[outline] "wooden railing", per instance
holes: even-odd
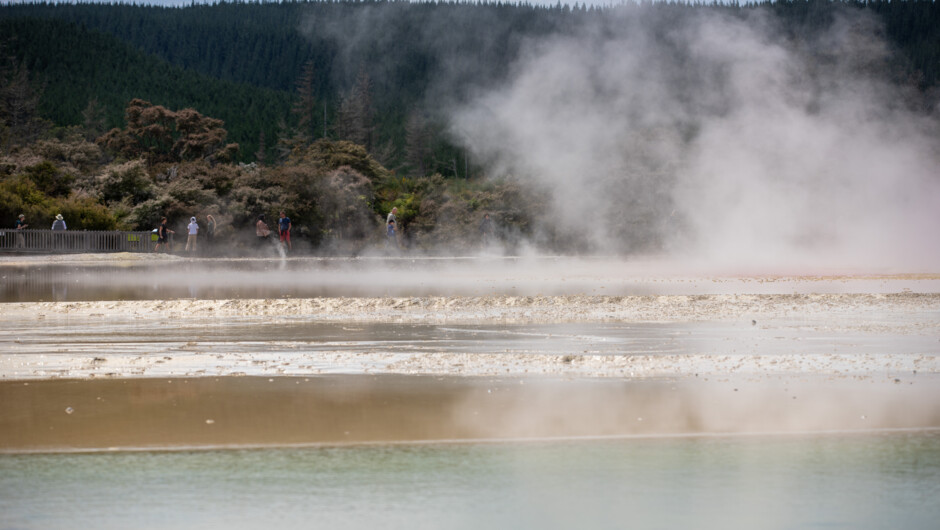
[[[155,232],[133,231],[89,231],[67,230],[62,231],[44,230],[25,230],[5,229],[0,231],[0,252],[80,253],[85,252],[148,252],[153,250],[157,236]]]

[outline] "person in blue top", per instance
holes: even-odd
[[[398,246],[396,230],[396,223],[394,218],[390,218],[387,222],[386,229],[386,238],[385,245],[386,249],[398,249]]]
[[[286,242],[288,249],[292,251],[291,240],[290,241],[291,220],[286,215],[284,211],[281,211],[278,223],[278,227],[279,239],[282,244]]]
[[[67,230],[67,227],[63,217],[61,214],[57,214],[53,223],[51,229],[57,231],[62,231]]]
[[[398,208],[394,206],[389,214],[388,214],[386,222],[386,240],[385,244],[386,248],[390,247],[398,249],[397,232],[397,222],[396,216],[398,212]]]
[[[15,223],[15,230],[22,230],[27,229],[29,225],[26,221],[25,214],[19,214],[18,218]],[[16,240],[16,247],[25,247],[25,239],[22,233],[18,233]]]
[[[57,233],[53,237],[53,247],[57,249],[62,248],[66,245],[65,234],[58,233],[59,232],[67,231],[67,227],[63,217],[61,214],[57,214],[51,228],[51,230]]]

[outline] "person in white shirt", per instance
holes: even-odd
[[[191,217],[190,222],[187,226],[188,230],[188,234],[187,241],[185,247],[185,251],[189,251],[196,252],[196,244],[199,227],[195,217]]]

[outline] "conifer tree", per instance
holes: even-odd
[[[82,113],[83,121],[83,126],[86,140],[92,141],[106,132],[106,109],[101,105],[96,97],[92,97],[85,108]]]
[[[42,92],[30,79],[30,75],[26,66],[18,62],[14,62],[8,72],[0,72],[0,152],[5,151],[14,145],[24,145],[30,143],[36,139],[46,126],[43,120],[38,115],[37,108]]]
[[[315,67],[313,60],[308,60],[304,65],[302,72],[296,84],[296,97],[291,112],[297,116],[297,129],[300,134],[307,137],[312,141],[315,135],[314,133],[316,102],[314,95]]]
[[[259,135],[258,145],[259,145],[258,149],[255,154],[256,163],[260,166],[264,166],[266,155],[266,151],[265,138],[264,131],[261,131]]]
[[[409,117],[406,126],[406,157],[408,165],[420,176],[424,176],[427,174],[428,162],[431,152],[431,145],[430,130],[425,117],[418,112],[414,112]]]
[[[340,139],[347,140],[366,147],[367,151],[372,151],[372,139],[374,128],[374,112],[372,106],[372,85],[371,80],[364,67],[361,67],[355,84],[343,99],[338,110],[335,131]]]

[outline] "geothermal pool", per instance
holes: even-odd
[[[330,527],[617,527],[840,526],[858,528],[930,528],[937,519],[940,457],[940,274],[887,271],[719,271],[604,259],[532,258],[203,260],[161,256],[4,257],[0,273],[0,528],[200,527],[221,521],[229,527],[308,527],[311,519]]]
[[[0,519],[4,528],[93,528],[106,529],[310,527],[337,528],[658,528],[934,528],[940,512],[936,499],[940,496],[940,435],[935,431],[826,435],[641,438],[621,440],[557,440],[502,443],[373,445],[275,449],[20,455],[0,455]]]
[[[820,269],[809,275],[789,269],[732,271],[691,263],[555,257],[371,258],[205,259],[189,259],[166,255],[122,254],[115,256],[103,255],[6,257],[0,264],[0,302],[119,300],[316,298],[321,297],[501,296],[575,295],[640,296],[677,295],[835,293],[940,293],[940,274],[906,273],[844,269]]]

